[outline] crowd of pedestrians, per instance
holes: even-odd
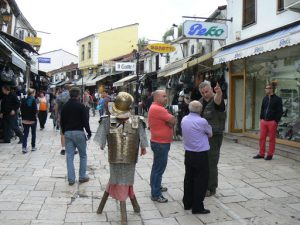
[[[53,129],[60,130],[61,148],[60,155],[66,155],[67,178],[69,185],[73,185],[77,182],[74,166],[74,160],[75,154],[79,153],[79,183],[89,182],[89,177],[86,173],[87,162],[86,141],[90,139],[92,135],[89,123],[90,112],[92,108],[92,115],[96,116],[96,110],[99,114],[99,126],[94,139],[102,151],[108,142],[108,158],[110,165],[110,178],[101,203],[97,212],[101,213],[108,195],[124,203],[128,196],[131,200],[136,212],[140,210],[133,190],[135,167],[140,146],[142,155],[146,154],[146,149],[149,145],[146,134],[147,125],[141,116],[131,114],[134,99],[129,93],[123,92],[109,95],[105,92],[92,94],[86,89],[83,94],[79,87],[67,87],[58,91],[50,97],[41,92],[37,98],[35,89],[29,89],[26,97],[20,101],[13,91],[7,86],[2,86],[1,117],[4,129],[4,142],[9,144],[14,132],[19,138],[24,154],[28,152],[27,143],[29,133],[31,129],[31,151],[37,151],[36,134],[37,122],[39,121],[41,132],[44,128],[50,110],[50,117],[53,121]],[[204,81],[199,85],[200,99],[189,102],[187,114],[180,119],[181,132],[185,151],[184,160],[185,170],[183,204],[185,210],[191,210],[193,214],[208,214],[211,210],[204,208],[204,198],[215,195],[218,187],[218,165],[225,126],[226,112],[226,107],[222,91],[218,82],[213,89],[209,81]],[[162,185],[163,175],[167,166],[168,156],[173,138],[174,127],[179,120],[166,109],[167,95],[164,90],[156,90],[144,99],[143,111],[147,112],[148,118],[148,128],[150,132],[150,146],[153,153],[153,162],[150,177],[150,194],[151,200],[160,203],[167,203],[168,199],[163,196],[162,192],[168,191],[167,187]],[[276,128],[282,114],[282,100],[274,94],[275,85],[269,84],[265,86],[266,93],[261,108],[260,122],[261,130],[259,154],[254,157],[255,159],[264,158],[271,161],[275,150],[275,136]],[[270,138],[269,152],[265,158],[265,144],[267,134]],[[21,111],[22,131],[18,123],[18,111]]]

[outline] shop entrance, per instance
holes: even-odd
[[[242,74],[233,74],[235,75],[231,75],[231,82],[230,86],[231,88],[231,92],[230,97],[231,95],[230,120],[230,132],[239,133],[243,132],[244,124],[244,75]]]

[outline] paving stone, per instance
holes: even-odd
[[[196,216],[192,215],[185,215],[183,216],[176,217],[177,222],[181,225],[191,225],[195,224],[200,225],[205,224],[201,222]]]
[[[79,222],[77,221],[86,222],[99,222],[106,221],[106,216],[105,214],[87,213],[68,213],[66,216],[65,222]]]
[[[5,220],[32,220],[37,218],[38,212],[39,211],[28,211],[20,213],[20,211],[2,211],[0,214],[0,220],[4,219]]]
[[[176,220],[175,218],[164,218],[162,219],[157,219],[145,220],[144,223],[146,225],[179,225],[179,224]]]
[[[261,188],[259,189],[268,195],[276,198],[281,197],[286,197],[291,196],[286,192],[285,192],[278,188],[274,187],[270,187],[266,188]]]

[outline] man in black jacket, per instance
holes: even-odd
[[[84,105],[79,102],[80,96],[80,88],[75,87],[70,90],[70,98],[67,103],[63,107],[61,113],[61,126],[62,132],[65,138],[66,154],[67,167],[68,175],[68,179],[69,185],[74,185],[75,181],[74,156],[76,147],[78,149],[80,158],[79,179],[79,183],[83,183],[89,181],[89,178],[86,174],[87,159],[86,148],[86,137],[83,129],[88,133],[88,140],[91,136],[91,133],[89,125],[87,112]]]
[[[1,105],[1,109],[0,118],[3,118],[3,129],[4,143],[10,143],[10,142],[12,135],[12,130],[14,131],[19,138],[19,144],[23,143],[22,142],[23,134],[19,127],[17,125],[17,114],[18,110],[20,107],[20,102],[16,95],[12,92],[11,93],[11,88],[8,86],[4,85],[3,87],[2,85],[2,93],[4,94],[2,100]]]
[[[252,158],[257,159],[262,158],[266,157],[265,160],[272,160],[273,155],[275,150],[275,144],[276,134],[278,123],[280,120],[282,116],[283,111],[282,104],[282,99],[276,95],[274,94],[275,86],[276,85],[269,84],[265,86],[265,91],[266,95],[263,100],[261,108],[260,119],[260,139],[259,143],[260,145],[260,149],[259,154],[258,154]],[[266,139],[267,136],[269,136],[269,150],[267,156],[265,157],[265,151]]]

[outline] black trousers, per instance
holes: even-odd
[[[40,128],[44,128],[45,126],[45,125],[47,118],[47,111],[39,111],[38,113],[38,117],[40,125]]]
[[[4,115],[3,118],[3,138],[5,142],[9,142],[13,135],[12,131],[14,131],[17,136],[22,140],[23,134],[23,133],[18,126],[17,119],[17,115],[12,116],[10,115]]]
[[[185,169],[184,186],[184,190],[183,203],[185,209],[192,209],[192,212],[196,213],[204,209],[204,205],[203,203],[205,196],[208,184],[209,169],[208,162],[208,151],[199,152],[185,151]]]

